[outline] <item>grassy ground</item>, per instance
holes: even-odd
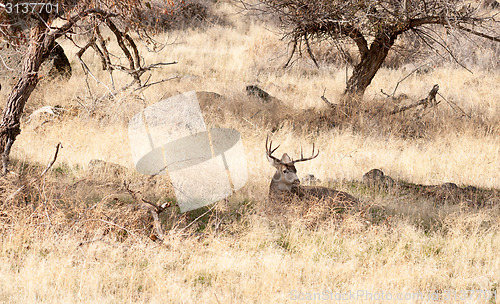
[[[303,218],[288,218],[267,212],[267,190],[274,170],[264,157],[264,141],[273,128],[264,118],[244,121],[245,112],[230,112],[237,105],[250,105],[254,101],[245,95],[245,86],[255,83],[283,102],[284,107],[275,109],[269,116],[293,113],[299,122],[307,109],[314,109],[306,115],[325,112],[322,93],[333,103],[340,98],[345,82],[345,70],[328,63],[317,69],[306,59],[287,69],[280,68],[287,59],[286,46],[277,33],[258,21],[247,22],[229,6],[220,3],[219,11],[227,13],[231,26],[216,26],[173,33],[156,38],[170,43],[161,53],[145,55],[146,62],[175,61],[180,63],[154,72],[153,78],[179,77],[138,94],[124,94],[96,103],[86,89],[83,74],[76,59],[72,61],[74,76],[67,82],[40,86],[29,101],[21,132],[12,149],[13,173],[0,181],[0,302],[15,303],[77,302],[86,303],[281,303],[323,298],[335,303],[336,296],[354,293],[360,296],[342,302],[379,302],[380,293],[410,297],[406,302],[430,303],[436,296],[440,302],[457,303],[451,292],[475,290],[471,303],[500,303],[500,297],[488,300],[477,291],[497,292],[500,278],[500,216],[498,191],[478,198],[481,208],[469,198],[443,199],[395,189],[370,188],[360,183],[364,172],[377,167],[394,178],[417,184],[439,184],[452,181],[460,186],[474,186],[483,191],[500,188],[500,88],[500,72],[478,68],[471,73],[448,66],[438,67],[429,73],[412,75],[398,86],[398,93],[406,93],[412,101],[425,97],[435,83],[440,85],[440,93],[465,111],[470,118],[452,109],[445,100],[418,120],[411,114],[387,118],[362,114],[340,122],[337,127],[316,129],[308,124],[297,129],[295,117],[274,132],[273,140],[281,145],[277,153],[286,152],[297,158],[302,145],[307,152],[313,142],[321,151],[317,159],[297,165],[300,177],[309,173],[359,198],[364,206],[372,206],[368,215],[349,215],[340,220],[323,220],[312,229]],[[161,216],[167,232],[162,245],[148,237],[153,231],[146,212],[132,208],[137,203],[122,187],[123,180],[130,180],[130,188],[152,201],[164,202],[173,195],[165,178],[153,179],[134,173],[127,133],[127,121],[141,109],[166,97],[190,90],[215,92],[224,96],[224,121],[214,109],[204,108],[207,122],[238,129],[242,134],[249,171],[249,182],[241,191],[197,220],[207,209],[182,215],[170,210]],[[392,107],[379,90],[390,93],[406,73],[397,69],[381,69],[365,95],[365,108]],[[59,105],[75,111],[47,123],[27,122],[29,113],[45,105]],[[88,165],[93,158],[123,165],[127,170],[118,174],[107,171],[94,172]],[[37,178],[51,158],[59,140],[64,145],[52,170],[42,179]],[[98,70],[99,61],[89,56],[88,60],[99,78],[108,79],[106,74]],[[104,88],[89,79],[94,95],[107,93]],[[70,42],[62,42],[69,57],[75,58]],[[9,91],[4,87],[0,94],[3,101]]]

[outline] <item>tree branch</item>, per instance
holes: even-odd
[[[361,58],[362,58],[367,54],[369,50],[368,48],[368,44],[365,38],[360,31],[356,28],[352,28],[352,29],[348,31],[348,35],[356,44],[358,48]]]
[[[126,46],[124,42],[124,35],[109,18],[107,18],[103,20],[111,31],[112,31],[116,38],[118,44],[129,62],[129,70],[133,70],[139,67],[139,62],[135,62],[129,50]]]
[[[54,41],[63,35],[64,35],[78,22],[88,16],[93,15],[100,16],[101,19],[104,19],[117,16],[117,14],[110,13],[103,10],[96,8],[92,9],[84,10],[73,16],[69,18],[67,22],[60,27],[56,28],[53,32],[49,33],[54,37]]]
[[[464,27],[460,25],[457,25],[457,28],[480,37],[491,40],[496,42],[500,42],[500,38],[491,36],[484,33],[478,32],[474,30]]]

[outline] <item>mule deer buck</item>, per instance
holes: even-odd
[[[271,165],[277,169],[272,179],[269,190],[269,197],[272,202],[281,202],[297,198],[301,201],[312,201],[317,200],[330,203],[332,207],[345,208],[357,206],[359,202],[356,198],[345,192],[335,190],[327,187],[317,186],[304,186],[300,185],[300,181],[297,175],[297,171],[295,167],[295,163],[311,160],[315,158],[319,155],[319,150],[315,155],[314,143],[311,157],[304,158],[301,148],[301,158],[293,161],[285,152],[280,159],[276,158],[272,154],[278,149],[279,145],[273,149],[271,140],[268,145],[269,138],[266,139],[266,156]]]

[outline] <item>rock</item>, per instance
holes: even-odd
[[[313,174],[308,174],[303,178],[302,179],[301,184],[310,186],[315,185],[317,185],[321,183],[321,180],[316,178]]]
[[[246,87],[246,91],[248,96],[252,96],[260,98],[265,103],[267,103],[271,101],[271,95],[255,85],[249,85]]]
[[[367,184],[369,186],[377,186],[392,187],[395,185],[395,181],[389,176],[384,175],[383,171],[379,169],[373,169],[363,175],[363,183]]]

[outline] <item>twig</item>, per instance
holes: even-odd
[[[76,53],[76,56],[82,66],[83,69],[86,76],[89,75],[98,83],[102,85],[108,90],[110,94],[114,97],[115,95],[111,89],[105,84],[102,82],[95,76],[93,74],[90,70],[86,63],[83,61],[82,56],[86,50],[90,47],[95,44],[95,38],[91,38],[88,43]],[[90,91],[90,86],[89,89]]]
[[[387,98],[391,98],[392,96],[384,92],[382,88],[381,90],[380,90],[382,94],[386,96]]]
[[[435,106],[436,104],[436,95],[439,89],[439,85],[437,83],[436,86],[435,84],[427,97],[417,102],[407,106],[399,107],[393,110],[390,114],[396,114],[407,110],[416,107],[420,105],[424,105],[426,108],[428,105]]]
[[[102,235],[101,237],[95,238],[91,240],[83,241],[78,244],[78,246],[81,246],[92,243],[94,242],[103,240],[104,238]]]
[[[142,89],[144,89],[150,86],[152,86],[161,83],[171,80],[176,79],[177,79],[180,77],[177,75],[175,76],[151,83],[147,84],[143,84],[143,85],[133,90],[136,91]]]
[[[159,213],[155,212],[154,213],[151,209],[150,212],[151,216],[152,215],[154,223],[155,228],[157,235],[158,236],[154,237],[150,238],[154,240],[154,241],[158,240],[159,242],[163,242],[164,238],[164,232],[161,226],[161,222],[159,218]]]
[[[251,125],[256,129],[260,128],[253,123],[244,117],[241,118]]]
[[[214,290],[214,295],[216,299],[217,303],[221,304],[220,303],[220,302],[218,298],[216,293],[215,292]]]
[[[454,110],[455,110],[452,105],[453,105],[457,108],[465,115],[470,119],[471,119],[471,116],[465,112],[462,108],[457,105],[457,104],[450,100],[448,100],[445,98],[439,93],[437,94],[444,99],[443,100],[447,101],[446,102],[450,104],[450,107]]]
[[[484,33],[478,32],[472,29],[471,29],[458,25],[457,27],[462,30],[473,34],[480,37],[491,40],[491,41],[500,42],[500,37],[496,37],[488,35]]]
[[[334,108],[336,107],[336,105],[332,103],[324,96],[326,91],[326,88],[325,88],[322,96],[321,97],[321,98],[329,107]]]
[[[180,232],[184,231],[196,222],[201,218],[213,210],[218,204],[219,203],[215,203],[211,208],[199,216],[191,222],[185,227],[181,229],[180,228]]]
[[[252,119],[261,112],[262,112],[262,109],[259,109],[258,111],[253,114],[250,118],[251,119]]]
[[[414,73],[419,70],[423,67],[429,64],[427,63],[426,63],[419,66],[413,70],[407,75],[398,81],[391,95],[392,96],[394,96],[396,92],[399,85],[410,76]],[[382,93],[387,96],[387,94],[383,92]]]
[[[137,192],[132,190],[129,188],[129,184],[125,180],[124,182],[124,186],[127,191],[132,197],[135,201],[140,201],[143,203],[150,205],[154,208],[156,213],[159,214],[169,207],[171,207],[172,203],[173,202],[169,201],[161,205],[158,205],[143,198],[141,197],[140,199],[137,195]]]
[[[45,170],[41,173],[40,177],[43,177],[50,168],[52,167],[55,162],[57,158],[58,154],[60,148],[63,148],[61,142],[59,142],[56,147],[56,152],[55,152],[53,160],[48,164]]]
[[[16,197],[16,195],[26,187],[26,185],[23,185],[14,192],[7,198],[5,202],[6,204]]]
[[[26,188],[29,183],[33,183],[41,179],[51,167],[52,167],[56,160],[58,155],[59,149],[63,147],[62,146],[61,142],[59,142],[56,147],[56,151],[53,159],[48,165],[44,171],[35,179],[23,185],[14,192],[6,199],[5,203],[7,203],[14,199],[19,192]]]
[[[159,216],[165,209],[170,208],[172,204],[171,200],[161,205],[156,204],[147,200],[143,198],[139,198],[137,192],[130,189],[128,183],[124,180],[124,186],[127,191],[132,197],[136,202],[141,202],[145,204],[154,207],[152,208],[147,208],[153,218],[155,229],[158,236],[153,240],[158,240],[163,243],[164,237],[164,232],[162,228],[161,223]]]
[[[15,71],[13,72],[18,71],[8,66],[3,57],[3,56],[0,55],[0,60],[2,61],[4,68],[5,66],[8,70],[13,71]]]

